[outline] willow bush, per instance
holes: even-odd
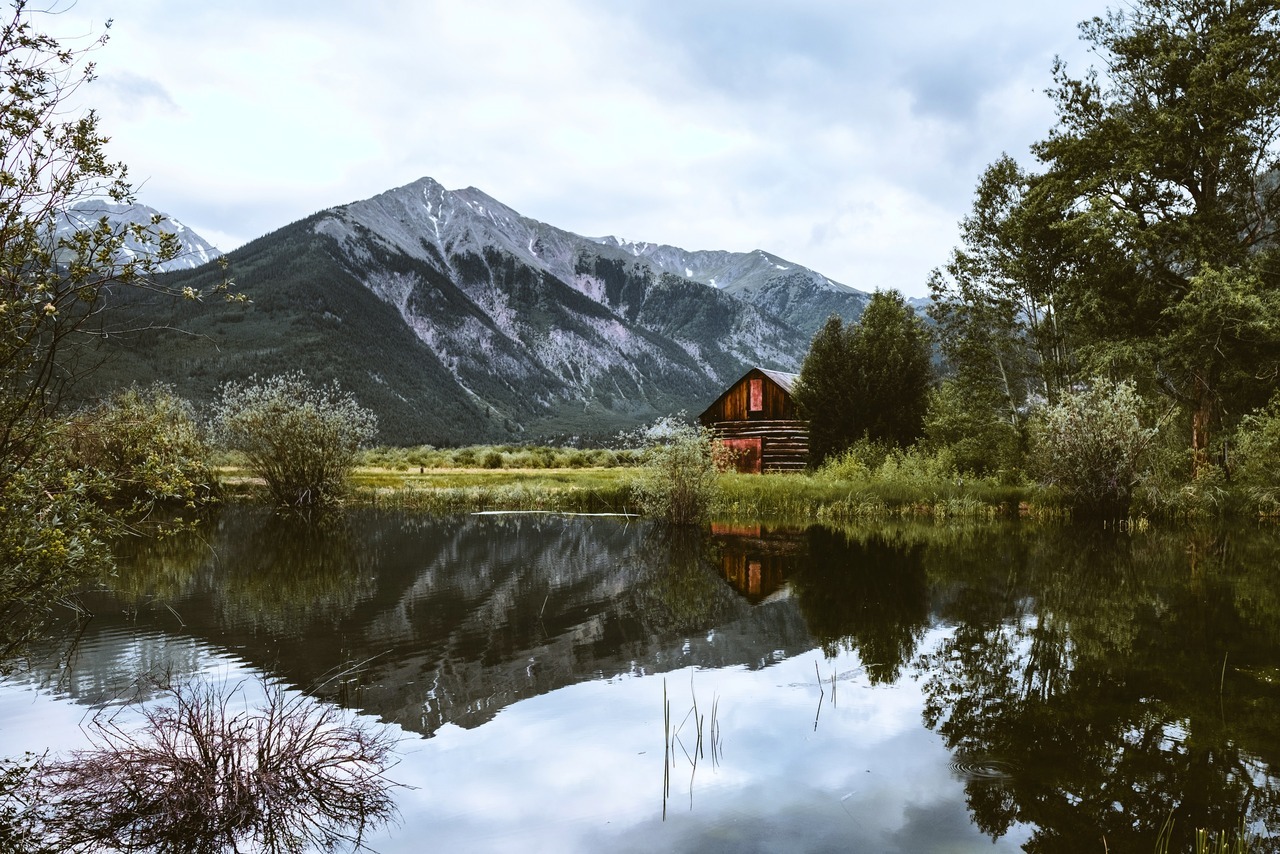
[[[640,434],[648,442],[641,471],[633,486],[637,502],[644,513],[661,519],[673,525],[694,525],[702,523],[709,515],[718,492],[719,469],[717,456],[719,447],[709,429],[685,423],[678,417],[668,417],[658,421]]]
[[[291,508],[321,507],[339,502],[347,489],[348,478],[355,465],[360,447],[371,440],[377,431],[375,414],[360,406],[354,397],[334,383],[324,386],[312,385],[300,371],[263,379],[252,377],[246,383],[226,383],[214,408],[215,433],[224,445],[243,454],[251,471],[264,479],[276,503]]]

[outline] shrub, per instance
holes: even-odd
[[[55,603],[68,603],[78,588],[110,568],[110,553],[104,541],[109,534],[119,529],[119,519],[90,499],[92,477],[83,472],[67,470],[61,461],[42,453],[28,460],[26,465],[0,481],[0,676],[9,668],[14,657],[43,632],[52,619]]]
[[[1243,488],[1249,498],[1262,512],[1270,514],[1280,513],[1280,393],[1267,406],[1245,417],[1235,432],[1234,442],[1235,448],[1232,470],[1233,479]]]
[[[499,469],[503,467],[504,458],[502,453],[496,450],[489,450],[483,454],[481,461],[481,466],[486,469]]]
[[[663,519],[672,525],[693,525],[705,521],[717,493],[718,473],[715,458],[715,446],[711,430],[681,422],[676,416],[661,419],[641,434],[648,442],[643,469],[634,486],[637,500],[645,513]]]
[[[929,447],[949,453],[959,471],[976,476],[996,475],[1006,482],[1017,482],[1023,462],[1023,442],[1018,428],[1008,420],[997,416],[998,406],[984,399],[981,392],[965,388],[952,379],[930,392],[928,410],[924,420],[925,437]]]
[[[255,377],[244,383],[227,383],[215,405],[215,428],[222,442],[245,455],[249,469],[264,479],[275,501],[290,507],[313,507],[336,503],[343,495],[360,446],[372,439],[376,431],[376,417],[334,383],[320,388],[309,383],[300,371],[261,380]]]
[[[1144,403],[1131,381],[1115,382],[1099,377],[1083,390],[1065,393],[1057,405],[1046,408],[1032,427],[1034,469],[1044,483],[1058,488],[1072,511],[1083,515],[1117,517],[1127,514],[1133,492],[1139,481],[1145,456],[1156,436],[1156,429],[1145,426]]]
[[[212,451],[198,426],[191,405],[165,385],[155,385],[143,390],[136,387],[121,391],[99,405],[75,414],[60,430],[59,441],[68,469],[95,471],[95,499],[132,508],[132,515],[140,515],[159,505],[177,503],[193,508],[213,500],[217,485],[211,462]]]

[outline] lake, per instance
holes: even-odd
[[[676,533],[637,519],[530,514],[441,518],[359,509],[317,528],[232,505],[197,535],[128,544],[111,586],[83,597],[94,617],[0,685],[1,753],[84,747],[83,721],[98,707],[135,702],[149,673],[246,683],[246,702],[261,690],[255,677],[292,686],[391,726],[398,735],[399,822],[368,839],[375,851],[604,851],[1149,852],[1171,814],[1177,851],[1187,850],[1193,828],[1249,829],[1263,838],[1253,851],[1280,850],[1269,834],[1280,829],[1280,530],[1267,526],[1128,532],[1023,524],[884,524],[840,529],[732,524]]]

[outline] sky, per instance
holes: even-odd
[[[201,3],[172,0],[52,0],[59,13],[43,20],[46,31],[71,44],[82,44],[112,19],[109,42],[93,54],[99,79],[80,93],[99,114],[111,157],[127,163],[140,200],[177,218],[225,251],[309,215],[429,176],[451,189],[474,186],[525,215],[580,234],[670,244],[686,249],[765,250],[861,290],[896,289],[912,297],[926,294],[928,271],[946,262],[982,170],[1004,152],[1033,167],[1029,146],[1053,127],[1054,111],[1046,92],[1055,55],[1080,77],[1093,59],[1078,36],[1077,22],[1106,12],[1106,1],[944,0],[772,0],[543,0],[537,4],[488,0],[225,0]]]

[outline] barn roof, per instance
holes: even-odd
[[[789,394],[793,392],[794,385],[798,379],[799,374],[763,369],[759,370],[775,382]]]

